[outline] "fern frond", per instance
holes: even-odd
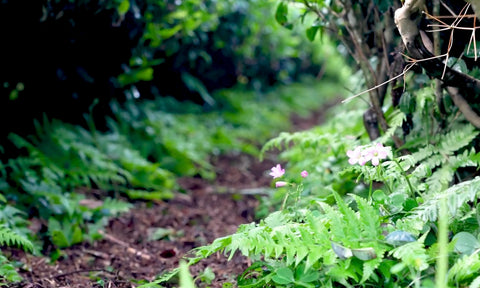
[[[32,252],[34,248],[32,242],[23,236],[19,235],[9,228],[4,226],[0,226],[0,243],[1,245],[12,246],[16,246],[26,251]]]
[[[343,215],[344,220],[347,225],[346,230],[346,235],[354,236],[351,238],[356,238],[361,239],[361,221],[357,217],[356,213],[349,207],[347,205],[339,194],[332,190],[334,196],[338,207],[339,212]],[[337,226],[333,226],[331,230],[336,230]]]
[[[378,139],[379,142],[384,143],[389,140],[390,140],[393,135],[394,135],[396,130],[401,127],[406,117],[406,115],[399,109],[392,112],[386,120],[387,120],[389,127],[387,131]]]
[[[466,181],[455,185],[441,192],[428,194],[426,197],[428,197],[423,204],[414,210],[411,217],[418,217],[424,221],[436,221],[438,215],[438,211],[441,199],[445,199],[448,206],[448,211],[452,216],[456,215],[457,210],[469,201],[473,201],[480,195],[480,177],[477,177],[472,180]]]
[[[104,209],[108,211],[109,215],[115,216],[119,214],[124,212],[128,212],[132,207],[133,205],[130,203],[126,202],[116,199],[108,197],[109,198],[107,198],[103,200],[102,209]]]
[[[428,145],[426,146],[421,148],[417,151],[413,153],[409,157],[412,161],[412,166],[418,163],[427,159],[433,155],[436,151],[435,147],[432,145]],[[406,157],[407,156],[403,156],[399,158]]]
[[[414,267],[417,271],[421,271],[426,270],[429,266],[429,261],[432,261],[428,255],[423,242],[425,237],[423,237],[416,241],[408,243],[404,245],[398,247],[390,251],[389,254],[398,259],[402,260],[403,263],[410,267]]]
[[[375,210],[374,206],[370,205],[367,200],[361,197],[355,195],[354,198],[357,204],[359,212],[361,225],[362,225],[362,233],[364,238],[369,239],[379,239],[381,230],[380,229],[380,216],[377,210]]]
[[[480,276],[479,276],[476,278],[470,283],[469,288],[480,288]]]
[[[453,155],[457,151],[466,146],[480,133],[480,131],[476,130],[474,126],[470,124],[467,124],[440,136],[439,140],[437,145],[439,153],[445,155]]]
[[[266,220],[258,224],[253,223],[242,225],[236,233],[232,235],[217,239],[210,245],[198,248],[193,251],[196,257],[191,259],[189,263],[193,264],[219,251],[223,251],[231,259],[237,251],[241,252],[243,255],[253,257],[258,255],[262,255],[267,259],[278,259],[285,256],[287,265],[299,265],[302,260],[306,259],[308,268],[321,258],[326,257],[330,259],[336,258],[330,246],[330,239],[323,237],[327,233],[325,226],[317,226],[312,222],[313,218],[305,223],[296,223],[285,217],[284,212],[275,212],[268,216]],[[322,231],[316,231],[312,230],[314,226]],[[319,219],[315,217],[317,223]]]
[[[450,269],[448,273],[448,281],[453,285],[463,284],[463,283],[472,279],[473,277],[478,276],[478,272],[480,269],[480,257],[478,253],[474,253],[474,254],[462,257],[458,259],[455,263]]]

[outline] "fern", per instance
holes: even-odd
[[[476,276],[478,276],[478,272],[480,269],[480,257],[478,253],[474,253],[474,254],[462,257],[457,260],[453,266],[449,269],[448,276],[448,280],[451,285],[457,286],[460,284],[465,284],[472,280]]]
[[[449,188],[442,192],[432,193],[425,196],[426,198],[424,203],[413,211],[413,214],[409,217],[417,217],[425,221],[436,221],[438,215],[438,211],[441,199],[446,199],[449,215],[457,217],[462,217],[457,214],[458,209],[470,201],[473,201],[480,196],[480,177],[473,178],[474,179],[457,184]]]
[[[423,271],[428,269],[430,261],[434,261],[428,255],[424,245],[424,243],[427,233],[415,242],[411,242],[396,248],[389,252],[390,255],[402,261],[400,265],[401,268],[412,267],[417,271]]]
[[[362,198],[354,196],[359,211],[355,211],[347,205],[339,195],[333,192],[337,203],[336,207],[322,202],[318,202],[320,210],[303,210],[293,213],[287,213],[286,211],[274,212],[258,224],[253,223],[242,225],[235,234],[217,239],[210,245],[193,249],[195,257],[191,258],[189,264],[193,265],[202,259],[221,251],[228,255],[229,260],[238,251],[244,255],[256,259],[261,256],[265,262],[275,266],[277,262],[296,270],[301,264],[305,272],[321,264],[324,268],[318,276],[326,280],[341,283],[347,283],[352,280],[359,283],[364,283],[368,281],[377,282],[376,270],[379,266],[387,249],[382,243],[383,238],[380,217],[377,211]],[[344,260],[339,258],[350,258],[352,254],[341,254],[333,248],[334,243],[341,243],[345,249],[353,251],[356,260],[363,259],[364,260],[352,265],[353,258]]]
[[[406,116],[403,112],[399,110],[394,110],[389,116],[386,120],[387,120],[389,127],[387,131],[385,131],[384,135],[378,139],[379,142],[384,143],[385,143],[391,139],[391,138],[395,133],[397,129],[401,127],[403,123],[406,118]]]
[[[267,150],[276,148],[280,149],[288,147],[292,150],[292,144],[296,146],[300,149],[304,149],[311,148],[315,150],[325,152],[323,149],[327,148],[342,153],[345,151],[344,147],[348,147],[350,143],[355,142],[344,136],[351,135],[360,134],[362,131],[355,121],[351,121],[351,119],[361,118],[361,110],[352,110],[350,111],[343,111],[335,114],[333,118],[323,125],[309,130],[292,133],[282,132],[276,137],[268,141],[262,148],[260,155],[263,156]]]
[[[32,252],[34,248],[33,244],[27,238],[16,233],[12,230],[9,228],[4,226],[0,226],[0,243],[1,245],[12,246],[16,246],[26,251]]]
[[[132,204],[119,200],[108,197],[107,198],[103,200],[103,203],[100,209],[108,211],[108,215],[111,216],[116,216],[120,214],[121,213],[127,212],[132,208]]]
[[[479,276],[473,280],[470,284],[469,287],[472,288],[479,288],[480,286],[480,276]]]
[[[2,286],[11,284],[9,282],[19,282],[23,279],[22,278],[18,273],[13,264],[1,253],[0,254],[0,275],[2,279],[0,282],[1,287]],[[8,282],[6,283],[2,281],[6,281]]]
[[[398,157],[396,161],[386,161],[382,163],[383,173],[378,173],[371,169],[366,168],[361,170],[361,175],[368,181],[372,181],[386,182],[389,186],[390,190],[395,191],[395,194],[402,193],[408,194],[411,196],[420,195],[427,190],[429,195],[442,191],[449,187],[458,169],[462,167],[475,167],[479,165],[480,153],[476,153],[475,149],[465,149],[479,133],[473,126],[468,124],[459,126],[458,130],[451,131],[446,134],[434,137],[432,141],[437,143],[434,145],[429,145],[422,147],[410,155],[402,156]]]

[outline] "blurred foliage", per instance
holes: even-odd
[[[166,1],[159,10],[157,1],[146,1],[138,5],[131,1],[133,11],[144,11],[142,19],[145,24],[145,31],[130,60],[130,69],[119,77],[119,83],[123,86],[145,80],[155,80],[155,88],[160,93],[194,99],[190,92],[198,93],[204,102],[209,102],[201,90],[211,91],[220,88],[229,87],[237,83],[250,83],[256,87],[298,79],[301,74],[315,74],[319,72],[321,63],[315,56],[320,53],[315,50],[316,46],[309,43],[300,28],[290,32],[277,24],[272,11],[276,1],[244,1],[217,1],[213,0],[207,1],[191,0],[187,1]],[[189,78],[199,79],[196,84],[178,85],[187,87],[186,95],[179,95],[179,87],[164,87],[156,83],[168,83],[172,80],[186,82],[185,75]],[[147,96],[151,94],[158,95],[150,86],[140,90]],[[177,76],[172,79],[172,74]]]
[[[12,27],[1,36],[10,44],[1,46],[0,53],[8,56],[0,69],[0,78],[3,84],[0,88],[0,121],[13,124],[2,126],[0,137],[5,138],[11,131],[23,136],[35,132],[32,125],[33,119],[42,119],[44,112],[49,117],[76,124],[83,124],[83,116],[96,98],[99,102],[93,116],[100,131],[107,129],[104,115],[114,117],[109,105],[112,98],[121,103],[128,99],[162,97],[168,95],[180,100],[189,100],[209,106],[214,105],[213,91],[234,86],[240,83],[259,90],[264,89],[275,83],[288,83],[299,79],[304,75],[336,77],[342,73],[324,74],[324,65],[331,53],[325,53],[321,43],[310,43],[300,27],[289,30],[275,22],[274,9],[276,1],[190,0],[178,1],[139,0],[73,1],[58,0],[34,3],[26,12],[21,2],[5,0],[0,3],[0,26]]]

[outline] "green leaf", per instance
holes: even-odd
[[[64,231],[58,230],[52,230],[54,231],[50,231],[50,236],[53,244],[60,248],[65,248],[70,246],[70,244],[67,238],[63,232]]]
[[[123,15],[127,13],[130,7],[130,1],[128,0],[123,0],[119,5],[117,8],[118,13],[121,15]]]
[[[175,233],[175,230],[172,228],[164,228],[161,227],[157,228],[152,228],[155,230],[149,230],[148,237],[148,241],[155,241],[160,240]]]
[[[447,61],[447,65],[453,69],[461,73],[468,73],[468,69],[464,60],[453,57],[449,57]]]
[[[401,111],[406,114],[412,113],[415,112],[416,106],[416,102],[415,98],[412,94],[407,91],[401,95],[399,106],[400,110]]]
[[[126,73],[122,74],[118,76],[118,80],[121,85],[124,86],[141,81],[149,81],[153,79],[153,75],[154,71],[152,67],[144,67],[137,69],[133,69]]]
[[[73,228],[71,240],[71,245],[79,243],[83,241],[83,233],[79,226],[77,225],[76,224]]]
[[[306,31],[306,35],[309,40],[313,42],[317,33],[317,32],[319,29],[319,27],[317,26],[313,26],[309,27]]]
[[[211,106],[215,105],[215,101],[210,94],[207,89],[204,85],[199,79],[188,73],[182,73],[181,77],[187,87],[192,91],[199,93],[202,98],[205,102]]]
[[[473,41],[471,45],[467,45],[465,46],[464,55],[466,57],[472,58],[476,58],[480,56],[480,42],[476,40],[475,44]]]
[[[282,267],[284,268],[280,268],[275,271],[276,273],[272,278],[272,280],[278,284],[283,285],[287,285],[294,282],[294,275],[291,269],[290,269],[286,267]]]
[[[373,192],[372,197],[375,202],[383,204],[387,198],[386,194],[381,190],[377,190]]]
[[[381,13],[385,13],[388,9],[394,5],[393,1],[391,0],[374,0],[374,2],[376,6],[379,10]]]
[[[466,232],[459,232],[453,237],[452,241],[456,241],[455,243],[454,250],[462,254],[470,255],[474,253],[479,247],[480,249],[480,244],[476,237],[470,233]]]
[[[312,270],[307,271],[302,269],[302,272],[299,277],[296,277],[299,281],[307,283],[315,281],[320,277],[320,273],[318,271]]]
[[[275,18],[277,22],[283,26],[285,26],[288,20],[288,6],[286,3],[282,2],[280,2],[276,9]]]
[[[215,274],[212,269],[213,268],[207,267],[199,276],[202,281],[202,282],[206,282],[207,284],[211,284],[212,282],[215,278]]]

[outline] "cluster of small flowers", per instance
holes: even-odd
[[[362,166],[366,164],[370,160],[373,166],[378,166],[381,160],[386,159],[389,153],[390,153],[391,147],[384,147],[381,143],[377,143],[373,145],[359,146],[352,150],[347,151],[347,155],[349,158],[348,162],[352,165],[357,163]]]
[[[274,179],[282,177],[285,173],[285,169],[282,169],[281,165],[279,164],[277,164],[277,165],[271,168],[271,172],[269,174]],[[286,186],[288,183],[289,182],[281,181],[277,181],[275,184],[276,188]],[[300,173],[303,178],[305,178],[308,176],[308,172],[305,170],[304,170]]]

